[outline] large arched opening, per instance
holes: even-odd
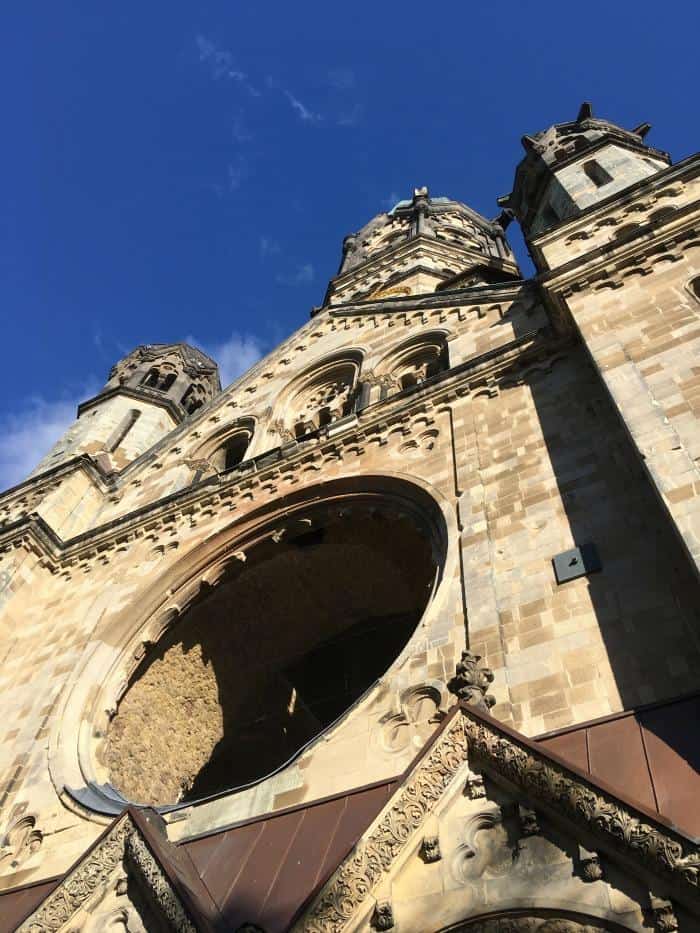
[[[140,662],[121,697],[100,754],[113,785],[129,799],[161,805],[193,800],[256,782],[283,766],[342,717],[395,662],[416,629],[436,588],[444,557],[444,543],[436,532],[441,516],[434,502],[431,511],[393,495],[355,495],[299,507],[258,531],[242,552],[234,541],[214,585],[206,585]]]

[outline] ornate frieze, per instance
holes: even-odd
[[[453,717],[409,779],[404,784],[379,819],[349,857],[330,879],[305,917],[295,926],[295,930],[307,933],[334,933],[343,929],[355,912],[360,909],[424,821],[465,762],[466,744],[462,715]]]
[[[588,784],[543,754],[539,755],[511,735],[501,731],[496,724],[472,717],[464,710],[464,726],[468,741],[470,756],[488,764],[488,770],[500,774],[525,792],[534,801],[540,800],[556,809],[561,815],[602,838],[609,845],[633,857],[655,873],[671,878],[679,885],[697,897],[700,886],[700,846],[681,837],[673,835],[627,807],[615,798]]]
[[[164,872],[153,855],[136,823],[127,812],[116,821],[107,833],[30,916],[17,929],[17,933],[55,933],[86,909],[90,909],[91,898],[109,886],[120,869],[126,868],[127,874],[135,877],[168,928],[179,933],[196,933],[197,928],[190,918]],[[117,892],[125,893],[124,877],[117,879]]]

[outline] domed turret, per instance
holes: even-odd
[[[156,443],[170,430],[221,390],[217,364],[202,351],[183,343],[139,346],[116,364],[110,372],[108,382],[100,393],[79,406],[77,420],[32,473],[36,475],[80,454],[91,454],[106,472],[121,469]]]
[[[377,215],[358,232],[346,237],[343,244],[343,256],[338,274],[329,284],[325,305],[382,297],[433,292],[450,282],[452,288],[517,278],[518,268],[506,239],[503,226],[497,221],[490,221],[460,202],[443,197],[431,198],[427,188],[417,188],[410,199],[399,201],[390,211]]]
[[[562,221],[575,216],[586,208],[665,168],[671,162],[668,154],[645,145],[643,140],[651,126],[645,122],[632,130],[626,130],[607,121],[593,117],[591,105],[584,102],[575,121],[555,125],[533,136],[524,136],[521,141],[527,153],[516,170],[513,192],[497,202],[519,220],[527,239],[534,237]]]

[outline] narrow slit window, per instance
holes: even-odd
[[[583,163],[583,171],[587,176],[597,187],[601,187],[611,182],[614,178],[595,160],[589,160]]]
[[[137,410],[131,409],[127,414],[109,438],[106,445],[108,452],[112,453],[117,449],[124,440],[129,432],[140,416],[141,412]]]

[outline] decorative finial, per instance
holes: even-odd
[[[651,128],[651,124],[647,122],[643,122],[637,126],[632,130],[632,133],[638,136],[642,139],[645,137]]]
[[[592,105],[590,102],[583,102],[581,105],[575,122],[580,122],[584,120],[589,119],[593,116]]]

